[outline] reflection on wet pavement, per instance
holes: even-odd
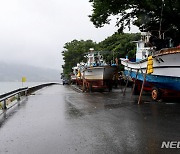
[[[143,95],[143,101],[147,102],[140,105],[137,105],[138,96],[131,96],[131,92],[128,88],[126,95],[123,97],[121,91],[115,90],[110,93],[106,92],[80,93],[79,91],[75,91],[69,86],[56,85],[38,91],[33,95],[29,96],[28,99],[1,115],[0,120],[0,146],[1,144],[0,153],[5,153],[22,154],[26,153],[30,154],[39,153],[47,154],[51,153],[55,154],[64,153],[70,154],[99,153],[144,153],[179,153],[178,149],[160,149],[162,141],[178,141],[180,137],[179,131],[180,129],[180,104],[173,102],[152,102],[148,94]]]

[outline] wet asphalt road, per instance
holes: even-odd
[[[143,95],[143,100],[145,103],[141,105],[137,105],[137,96],[130,97],[130,93],[129,89],[124,98],[121,93],[121,89],[115,90],[114,88],[112,92],[104,92],[82,93],[75,91],[70,86],[54,85],[37,91],[35,94],[21,100],[20,104],[10,109],[5,113],[0,116],[0,153],[21,154],[120,154],[128,153],[139,154],[143,154],[147,153],[151,154],[168,153],[180,153],[180,149],[161,149],[162,141],[180,141],[180,103],[166,102],[157,103],[150,100],[150,96]]]

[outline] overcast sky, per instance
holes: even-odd
[[[90,39],[97,42],[104,40],[105,38],[112,35],[117,29],[114,24],[105,26],[104,28],[97,29],[90,21],[88,15],[90,15],[92,10],[91,3],[87,2],[90,0],[0,0],[0,61],[11,63],[18,63],[32,65],[40,67],[50,68],[57,69],[61,69],[61,66],[63,63],[61,52],[65,43],[76,39],[80,40],[81,39],[85,40]],[[136,33],[137,29],[136,28],[131,31]]]

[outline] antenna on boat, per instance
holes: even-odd
[[[161,9],[160,19],[159,32],[159,39],[161,39],[161,35],[162,21],[162,16],[163,12],[164,0],[162,0],[162,4]]]

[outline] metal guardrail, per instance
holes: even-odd
[[[29,88],[27,92],[28,95],[35,91],[36,91],[44,87],[50,86],[58,83],[45,83],[47,84],[43,84],[35,86]]]
[[[17,89],[7,93],[0,95],[0,102],[3,102],[3,106],[1,106],[3,110],[6,110],[7,108],[7,101],[8,99],[14,97],[12,96],[17,96],[17,100],[19,101],[21,96],[25,96],[29,95],[34,92],[44,87],[49,86],[54,84],[58,84],[56,83],[46,83],[48,84],[43,84],[35,86],[28,88],[29,87],[21,88]]]
[[[2,102],[4,102],[3,107],[3,109],[7,109],[6,104],[6,100],[16,95],[18,96],[17,99],[18,100],[20,100],[20,97],[23,93],[23,95],[27,95],[28,89],[30,88],[26,87],[24,88],[20,88],[16,90],[10,92],[0,95],[0,102],[4,101]]]

